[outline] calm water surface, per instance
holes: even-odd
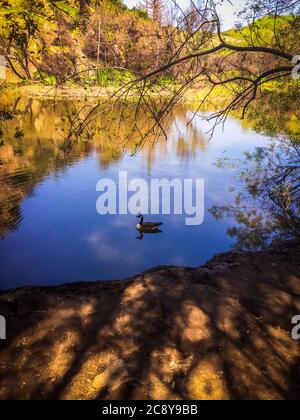
[[[213,164],[226,152],[232,157],[240,157],[244,152],[266,144],[267,139],[242,126],[239,121],[229,120],[223,132],[221,127],[217,130],[212,140],[205,134],[209,127],[199,116],[187,129],[186,124],[192,114],[189,109],[179,110],[174,116],[168,142],[162,141],[156,144],[146,144],[143,150],[135,156],[130,156],[130,149],[122,153],[118,143],[114,143],[103,131],[93,141],[78,145],[66,161],[58,148],[68,123],[68,114],[77,103],[61,102],[55,105],[49,101],[8,101],[1,104],[1,109],[12,109],[17,112],[17,120],[3,123],[6,138],[11,139],[17,126],[25,132],[23,140],[12,140],[0,148],[0,287],[9,288],[27,285],[48,285],[79,281],[124,278],[158,265],[177,265],[200,266],[217,253],[230,250],[235,240],[228,235],[228,229],[234,225],[235,221],[228,217],[218,221],[208,211],[214,205],[223,206],[234,203],[236,193],[234,189],[242,187],[233,169],[220,170]],[[164,222],[162,234],[144,236],[143,240],[138,240],[135,226],[138,220],[133,216],[100,216],[96,211],[96,201],[99,195],[96,190],[96,185],[100,178],[118,179],[119,170],[127,170],[130,179],[138,177],[147,180],[153,178],[203,178],[205,182],[205,220],[202,225],[194,227],[185,226],[185,216],[148,216],[152,219]]]

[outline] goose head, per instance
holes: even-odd
[[[142,225],[143,225],[144,219],[143,215],[139,215],[136,217],[140,219],[140,220],[137,226],[137,229],[141,229]]]

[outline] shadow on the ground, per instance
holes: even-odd
[[[289,243],[277,249],[257,254],[230,253],[219,256],[202,269],[160,268],[128,281],[120,282],[73,285],[50,288],[30,288],[4,293],[0,297],[0,313],[6,314],[8,340],[0,343],[0,399],[9,399],[185,399],[298,399],[300,394],[300,343],[291,339],[292,317],[300,313],[300,245]]]

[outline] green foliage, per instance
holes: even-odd
[[[44,71],[36,71],[33,75],[34,80],[39,81],[45,84],[46,85],[53,86],[57,85],[58,81],[56,75],[50,75]]]
[[[272,88],[252,105],[248,112],[247,119],[250,126],[259,132],[269,136],[285,136],[300,144],[300,128],[299,103],[299,84],[297,81],[286,84],[280,82],[276,85],[274,84]]]
[[[121,71],[116,69],[110,68],[98,68],[95,72],[95,76],[91,79],[96,81],[99,86],[107,87],[109,86],[120,85],[127,82],[131,80],[133,80],[133,74],[128,71]]]
[[[144,10],[133,8],[132,11],[132,13],[136,15],[138,17],[143,19],[147,19],[148,20],[149,18],[148,13]]]
[[[231,42],[235,42],[239,45],[254,45],[278,46],[278,41],[287,49],[288,46],[294,47],[293,43],[300,37],[300,16],[277,16],[276,18],[273,16],[266,16],[257,20],[256,20],[247,26],[229,30],[224,34]]]
[[[80,11],[78,5],[70,3],[71,2],[66,0],[63,0],[59,1],[55,1],[55,7],[69,15],[70,17],[75,18],[79,15]]]

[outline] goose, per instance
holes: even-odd
[[[144,217],[143,215],[139,215],[138,218],[140,218],[140,222],[136,225],[137,230],[146,233],[155,233],[160,232],[159,227],[164,223],[150,222],[144,222]]]

